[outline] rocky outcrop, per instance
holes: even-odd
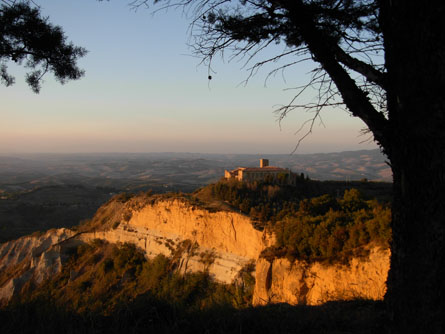
[[[143,227],[160,232],[165,236],[178,237],[191,240],[198,243],[202,247],[215,249],[219,251],[233,254],[255,260],[267,244],[267,239],[265,234],[253,228],[251,219],[247,216],[239,213],[227,211],[221,211],[213,212],[193,206],[186,202],[179,200],[166,201],[158,202],[151,206],[147,206],[137,211],[132,212],[132,218],[126,223],[130,226]]]
[[[174,255],[180,257],[180,268],[181,272],[206,270],[218,281],[224,283],[232,283],[241,269],[249,263],[256,260],[261,251],[273,242],[272,237],[265,232],[261,232],[253,228],[250,218],[239,213],[228,211],[220,211],[214,212],[194,206],[183,200],[176,199],[160,201],[144,206],[136,205],[135,200],[128,204],[128,210],[125,214],[128,219],[120,222],[119,226],[109,230],[82,234],[81,239],[87,241],[97,238],[106,240],[110,242],[129,242],[133,243],[143,250],[149,258],[162,254],[168,256]]]
[[[41,235],[26,236],[0,245],[0,301],[10,299],[16,291],[20,291],[24,284],[31,281],[35,284],[39,284],[61,270],[63,262],[67,257],[67,248],[74,247],[78,242],[74,237],[75,233],[68,229],[59,229],[55,230],[51,230]]]
[[[198,271],[207,270],[218,282],[233,283],[244,266],[256,262],[256,282],[253,300],[254,305],[281,302],[295,304],[317,305],[330,300],[360,297],[374,299],[382,299],[386,289],[385,281],[389,267],[389,250],[371,249],[369,257],[365,259],[354,259],[347,265],[333,265],[327,266],[317,263],[309,265],[299,261],[291,263],[285,259],[276,259],[270,262],[260,257],[262,251],[274,243],[274,238],[270,234],[254,229],[248,216],[229,210],[212,211],[198,206],[182,198],[163,198],[136,197],[123,201],[116,199],[109,202],[98,210],[89,227],[81,232],[76,232],[66,229],[52,230],[40,235],[28,236],[0,245],[0,300],[7,301],[28,282],[37,285],[59,272],[71,249],[83,243],[98,239],[106,240],[111,243],[131,242],[146,253],[147,258],[152,258],[159,254],[174,257],[181,272]]]
[[[263,305],[269,303],[281,303],[313,305],[317,305],[334,300],[345,300],[360,298],[378,300],[383,299],[386,289],[386,280],[389,267],[390,253],[388,249],[384,250],[376,247],[371,249],[368,258],[354,258],[346,265],[325,265],[318,263],[309,264],[299,261],[291,262],[284,258],[269,261],[263,258],[258,260],[256,264],[256,281],[253,299],[253,305]]]
[[[231,211],[219,211],[213,212],[193,205],[183,199],[172,199],[160,200],[147,203],[144,198],[135,197],[125,203],[118,201],[111,201],[99,209],[92,221],[93,231],[77,233],[67,229],[52,230],[40,236],[29,236],[0,245],[0,269],[4,271],[0,276],[0,300],[7,300],[27,282],[31,281],[38,285],[44,280],[59,272],[66,257],[66,249],[96,239],[101,239],[113,243],[131,242],[144,252],[149,259],[159,254],[176,257],[178,268],[182,273],[207,270],[215,280],[224,283],[233,283],[242,268],[255,261],[262,250],[274,241],[267,233],[256,230],[247,216]]]

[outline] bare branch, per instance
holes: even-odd
[[[201,63],[208,67],[209,76],[213,74],[212,62],[217,54],[223,58],[228,54],[228,61],[239,60],[244,62],[241,68],[248,70],[244,85],[266,65],[277,64],[275,68],[267,72],[265,82],[272,76],[309,59],[308,55],[322,66],[314,70],[313,75],[308,84],[298,88],[296,94],[289,103],[276,109],[275,113],[279,114],[279,124],[292,111],[298,109],[316,113],[305,126],[314,122],[325,107],[346,107],[353,115],[362,119],[372,131],[379,142],[383,141],[386,124],[386,75],[382,66],[374,63],[375,57],[371,57],[369,53],[381,53],[382,43],[379,39],[379,33],[375,27],[377,12],[370,1],[358,2],[350,7],[350,2],[341,1],[333,2],[314,2],[302,0],[245,0],[241,1],[217,0],[161,0],[163,9],[181,6],[188,7],[187,13],[193,15],[190,27],[190,45],[193,53],[202,59]],[[286,45],[282,52],[261,59],[264,50],[274,43],[282,43]],[[310,88],[316,91],[317,100],[301,103],[302,93]],[[135,0],[131,3],[138,6],[154,3],[147,0]],[[342,23],[340,15],[350,15],[351,20],[347,19]],[[321,15],[328,15],[333,21],[321,19]],[[314,15],[318,9],[321,14]]]

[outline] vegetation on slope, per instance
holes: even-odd
[[[258,333],[355,333],[368,334],[385,331],[388,320],[383,302],[365,301],[334,302],[319,306],[304,306],[272,305],[261,307],[250,307],[253,279],[246,270],[238,285],[225,285],[214,282],[206,272],[179,275],[174,259],[160,256],[148,261],[132,244],[114,245],[97,240],[89,244],[82,245],[75,250],[61,272],[34,291],[29,285],[29,291],[19,296],[5,308],[0,309],[0,333],[15,333],[127,333],[131,332],[164,333]]]
[[[371,199],[376,194],[383,199],[389,185],[369,182],[358,182],[353,184],[359,188],[342,189],[347,184],[315,181],[300,177],[296,186],[281,185],[270,181],[248,183],[235,180],[223,180],[200,189],[191,194],[178,193],[158,194],[144,192],[137,195],[125,193],[117,195],[106,205],[100,208],[94,218],[80,229],[104,229],[113,228],[120,223],[120,219],[129,220],[131,216],[131,211],[160,201],[172,199],[185,201],[191,205],[210,210],[235,210],[250,216],[258,229],[267,228],[277,236],[275,246],[265,250],[262,255],[267,258],[286,257],[292,260],[298,259],[310,262],[318,261],[325,262],[346,262],[353,256],[367,255],[370,246],[379,246],[387,249],[391,240],[391,230],[390,225],[391,215],[390,204]]]
[[[4,309],[0,309],[0,333],[121,333],[137,332],[160,333],[288,333],[293,332],[316,333],[369,333],[384,332],[388,320],[383,302],[363,301],[336,302],[320,306],[305,306],[271,305],[264,307],[250,307],[252,289],[254,281],[246,267],[237,285],[225,285],[214,282],[206,272],[182,275],[178,273],[175,258],[160,256],[147,261],[133,244],[114,245],[96,239],[92,243],[82,245],[72,251],[71,256],[61,272],[35,290],[31,286]]]
[[[147,260],[142,252],[138,250],[134,244],[127,243],[120,245],[111,244],[98,240],[91,243],[79,246],[64,265],[61,272],[36,289],[31,286],[15,299],[14,303],[18,304],[40,300],[51,300],[57,307],[63,307],[72,312],[82,314],[95,314],[108,315],[118,311],[127,304],[137,299],[141,301],[155,299],[182,309],[193,310],[203,310],[211,306],[220,305],[228,305],[239,308],[249,306],[252,297],[254,281],[247,270],[242,272],[238,284],[227,285],[218,283],[211,279],[207,272],[180,274],[177,269],[178,255],[170,258],[160,255],[151,260]]]
[[[260,228],[268,227],[277,237],[275,246],[264,251],[262,255],[267,258],[276,257],[287,257],[291,260],[297,259],[309,262],[317,261],[338,262],[345,262],[353,256],[367,255],[368,245],[376,245],[387,249],[391,240],[391,213],[389,203],[383,204],[374,199],[366,200],[360,191],[354,188],[344,190],[342,194],[330,184],[326,185],[301,178],[296,186],[277,185],[272,182],[258,182],[248,183],[235,180],[222,180],[195,193],[200,198],[212,198],[227,202],[231,206],[252,217],[256,222],[256,226]],[[333,190],[337,196],[330,194],[311,196],[327,189]],[[366,191],[369,187],[365,181],[360,187]]]
[[[374,200],[365,201],[355,188],[345,192],[343,198],[335,198],[329,195],[325,195],[300,201],[298,210],[283,217],[273,227],[276,237],[276,247],[264,251],[263,256],[278,255],[288,257],[291,261],[295,259],[304,260],[308,262],[318,261],[325,262],[346,262],[353,256],[367,255],[368,245],[379,246],[387,249],[391,240],[391,230],[390,226],[391,216],[390,208]]]

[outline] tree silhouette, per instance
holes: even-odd
[[[444,310],[444,285],[445,165],[445,101],[443,94],[445,87],[445,7],[444,1],[358,0],[180,0],[173,2],[166,0],[136,0],[131,3],[137,7],[154,3],[160,6],[184,6],[192,15],[191,32],[194,50],[209,67],[210,77],[212,59],[219,54],[230,52],[233,57],[243,57],[252,63],[250,75],[265,64],[281,60],[288,61],[274,71],[293,66],[308,57],[318,63],[311,81],[298,92],[314,86],[318,91],[318,102],[311,104],[299,104],[300,94],[279,110],[282,118],[295,109],[309,109],[315,113],[309,121],[309,132],[323,107],[344,105],[351,114],[362,119],[388,158],[393,172],[394,196],[392,222],[393,236],[391,264],[386,298],[392,320],[392,331],[397,333],[418,332],[441,333],[443,328]],[[285,43],[286,49],[270,58],[261,58],[261,51],[276,43]]]
[[[67,80],[79,79],[84,73],[77,65],[78,58],[87,54],[85,49],[66,42],[66,38],[61,27],[52,25],[47,18],[42,17],[40,9],[28,1],[2,0],[0,4],[0,79],[3,84],[10,86],[15,82],[15,78],[8,73],[7,62],[12,61],[31,69],[26,75],[26,81],[33,91],[37,93],[40,91],[42,78],[48,72],[52,72],[57,80],[64,84]]]

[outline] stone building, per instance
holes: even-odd
[[[225,178],[230,179],[234,178],[240,181],[250,182],[257,181],[272,180],[278,183],[295,184],[295,179],[296,175],[289,170],[291,169],[269,166],[269,159],[260,159],[260,167],[240,167],[231,171],[225,170]]]

